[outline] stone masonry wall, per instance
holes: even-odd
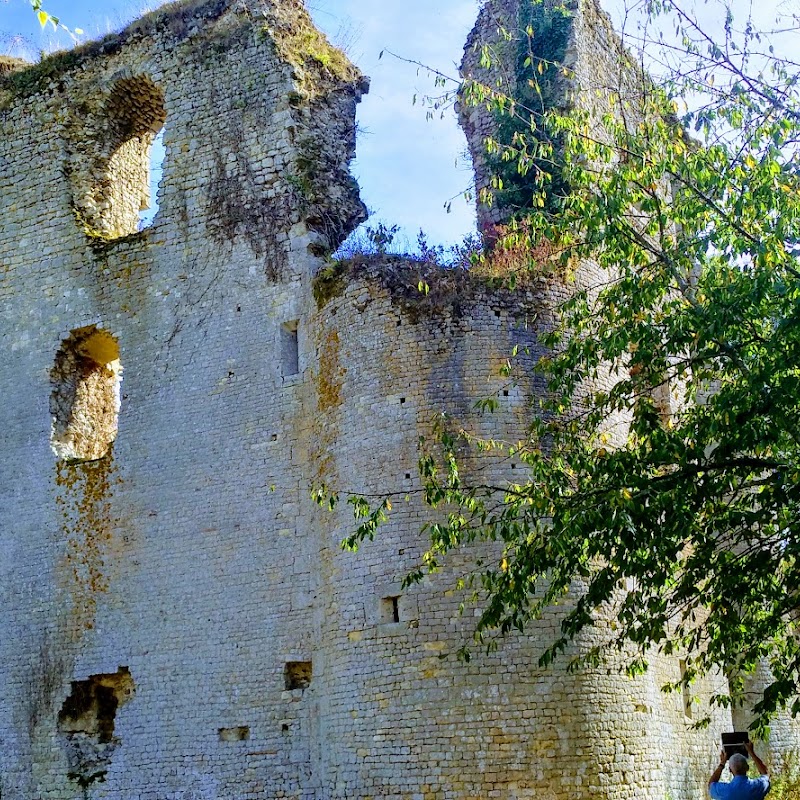
[[[632,682],[613,666],[575,676],[566,673],[566,660],[547,670],[537,667],[539,653],[558,631],[559,613],[551,612],[523,637],[510,637],[490,656],[477,650],[469,665],[457,661],[456,650],[470,639],[473,616],[460,617],[454,579],[474,567],[475,550],[451,561],[448,571],[407,592],[400,589],[403,575],[418,564],[426,543],[418,532],[427,515],[418,497],[417,438],[430,435],[431,416],[444,408],[460,423],[483,436],[515,441],[523,434],[529,401],[543,389],[523,375],[511,386],[498,371],[514,344],[538,354],[532,311],[550,308],[567,288],[554,281],[514,296],[469,290],[433,312],[407,305],[418,275],[410,268],[403,293],[378,276],[355,279],[321,309],[314,323],[318,353],[327,355],[316,376],[318,420],[325,473],[333,485],[373,495],[401,488],[389,524],[376,541],[363,546],[356,555],[340,552],[339,542],[354,524],[347,508],[340,511],[334,531],[321,516],[320,640],[321,684],[315,689],[324,696],[326,798],[548,798],[699,798],[703,795],[710,756],[708,743],[731,723],[728,715],[713,711],[711,731],[693,731],[680,695],[663,696],[659,687],[680,677],[679,659],[656,660],[648,677]],[[499,483],[521,479],[513,459],[493,464],[487,459],[472,465],[473,478]],[[497,414],[478,415],[474,398],[492,395],[501,401]],[[708,685],[698,686],[695,719],[704,712]],[[397,597],[398,622],[386,611],[391,597]],[[589,647],[594,641],[589,635],[576,646]]]
[[[3,342],[0,507],[0,599],[5,629],[0,641],[0,788],[3,798],[92,798],[241,797],[315,797],[320,779],[309,756],[317,729],[309,692],[287,688],[286,664],[312,660],[315,560],[304,453],[310,422],[304,399],[307,390],[309,277],[319,262],[308,248],[331,249],[364,213],[351,179],[341,180],[353,151],[354,107],[365,80],[314,31],[299,1],[272,5],[217,1],[176,3],[100,43],[5,73],[0,90],[0,155],[3,214],[0,220],[0,333]],[[51,447],[51,414],[59,353],[78,331],[101,331],[117,344],[121,377],[118,433],[110,451],[58,458]],[[140,197],[124,181],[146,186],[134,140],[141,130],[151,133],[164,116],[166,153],[158,214],[152,226],[138,234],[112,220],[129,213],[119,195],[138,211]],[[297,330],[299,362],[289,371],[281,361],[281,336],[287,324]],[[93,369],[77,369],[72,385],[91,391]],[[118,674],[130,675],[129,694],[117,697],[111,683]],[[152,115],[136,94],[144,86],[159,100]],[[309,209],[338,223],[312,231]],[[309,148],[321,166],[305,181]],[[324,198],[314,181],[338,183]],[[79,391],[64,389],[64,409]]]
[[[555,278],[509,295],[462,274],[457,292],[419,299],[415,269],[401,265],[345,272],[329,296],[314,298],[314,279],[329,252],[364,215],[347,167],[353,153],[355,104],[366,80],[314,31],[299,1],[185,0],[147,17],[117,36],[30,67],[14,62],[0,71],[0,291],[2,475],[0,481],[0,793],[4,800],[332,800],[340,798],[402,800],[699,798],[715,754],[708,743],[731,718],[716,710],[710,731],[691,731],[683,699],[658,690],[680,674],[678,660],[659,660],[642,680],[629,681],[615,667],[569,676],[563,662],[542,670],[536,660],[560,622],[555,610],[528,632],[464,664],[453,653],[470,637],[472,618],[459,615],[454,579],[474,561],[467,551],[437,577],[405,592],[399,584],[424,547],[417,466],[419,436],[429,434],[432,416],[445,410],[483,435],[519,438],[540,387],[524,368],[514,384],[500,378],[498,369],[515,344],[537,347],[535,333],[570,287]],[[310,501],[310,486],[323,481],[343,491],[398,492],[397,512],[381,537],[353,555],[338,546],[353,524],[345,506],[328,513]],[[167,148],[157,214],[150,228],[130,231],[144,183],[143,148],[162,123]],[[468,471],[500,482],[515,479],[520,465],[487,459],[470,463]],[[496,415],[479,416],[473,404],[493,392],[501,403]]]

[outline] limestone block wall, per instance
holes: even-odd
[[[562,663],[543,671],[536,659],[559,625],[555,611],[528,632],[465,664],[452,654],[470,636],[472,617],[459,615],[454,578],[473,564],[475,551],[453,559],[446,572],[407,592],[399,584],[424,547],[417,463],[419,435],[430,435],[432,415],[445,411],[480,434],[514,439],[523,434],[531,402],[541,390],[524,362],[516,383],[501,378],[497,370],[515,344],[536,346],[536,326],[550,324],[551,308],[570,288],[557,279],[504,295],[462,274],[450,294],[437,288],[421,303],[413,268],[399,266],[341,273],[331,293],[315,297],[323,257],[364,214],[347,167],[353,151],[355,103],[366,87],[363,77],[313,31],[299,1],[186,0],[145,18],[121,34],[30,68],[16,62],[0,69],[0,334],[4,356],[0,363],[0,611],[0,793],[5,800],[205,800],[473,798],[694,798],[713,757],[708,734],[689,730],[682,697],[661,695],[659,686],[680,674],[678,661],[656,662],[649,676],[631,683],[615,667],[571,677]],[[354,555],[341,552],[338,541],[353,527],[345,506],[328,513],[310,501],[310,486],[321,481],[342,491],[397,492],[396,513],[380,538]],[[167,152],[157,214],[152,226],[137,232],[149,138],[163,122]],[[469,462],[467,475],[501,482],[516,479],[518,463],[488,459]],[[497,415],[478,416],[473,403],[493,392],[501,403]],[[731,721],[715,713],[712,734]]]
[[[315,577],[305,456],[309,419],[304,406],[309,276],[319,262],[309,249],[333,247],[364,212],[349,176],[323,197],[314,182],[339,180],[352,154],[355,105],[365,80],[313,30],[299,1],[278,3],[182,2],[144,19],[119,35],[28,68],[15,63],[0,85],[0,192],[0,310],[3,460],[0,484],[0,597],[5,630],[0,640],[0,792],[6,798],[314,797],[319,779],[310,756],[317,729],[314,695],[304,689],[304,664],[312,660]],[[144,186],[142,139],[163,119],[167,152],[156,220],[146,231],[130,232]],[[81,418],[107,420],[95,450],[82,448]],[[320,161],[319,171],[307,176],[308,147]],[[337,224],[316,227],[312,212]],[[84,343],[114,342],[105,350]],[[329,141],[326,125],[341,134]]]
[[[730,716],[715,710],[711,730],[693,731],[683,697],[661,693],[661,686],[680,677],[679,659],[655,660],[648,676],[634,682],[620,673],[618,665],[576,675],[567,674],[566,660],[548,669],[538,668],[537,657],[558,631],[559,615],[555,610],[520,637],[509,637],[490,655],[478,648],[469,664],[456,659],[457,648],[469,641],[475,616],[457,611],[464,594],[454,589],[455,578],[474,568],[475,549],[453,559],[446,571],[407,591],[401,588],[402,577],[417,564],[426,544],[419,527],[429,516],[420,503],[416,466],[418,436],[430,436],[431,417],[441,409],[482,435],[514,441],[523,434],[529,401],[543,389],[522,373],[518,384],[510,386],[498,371],[513,346],[538,348],[530,323],[533,307],[544,313],[560,292],[557,284],[512,299],[497,292],[461,298],[437,314],[410,308],[384,275],[354,279],[319,311],[313,325],[317,351],[325,356],[315,376],[321,462],[330,485],[370,494],[399,491],[390,520],[379,538],[353,554],[340,552],[339,542],[354,526],[347,508],[341,509],[332,528],[327,512],[320,517],[318,650],[315,658],[324,742],[324,798],[457,798],[488,797],[575,798],[702,797],[713,739],[730,726]],[[499,483],[522,479],[512,458],[492,463],[484,458],[465,478]],[[487,417],[474,412],[475,398],[497,395],[501,410]],[[575,645],[581,649],[593,645],[594,633]],[[697,718],[706,709],[701,701],[691,712]],[[411,269],[405,285],[417,285]],[[706,698],[709,686],[696,688]]]

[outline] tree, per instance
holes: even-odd
[[[42,0],[29,0],[33,10],[37,15],[37,17],[42,28],[44,28],[48,23],[52,24],[54,29],[58,27],[59,23],[58,18],[54,17],[42,8]]]
[[[431,543],[422,568],[409,581],[440,567],[449,552],[476,538],[500,543],[497,558],[470,581],[483,605],[475,637],[491,646],[492,636],[523,628],[546,607],[573,591],[576,579],[584,586],[564,617],[561,636],[542,654],[543,664],[553,659],[601,612],[616,617],[614,638],[581,658],[599,661],[607,649],[638,653],[627,661],[631,672],[643,671],[652,648],[686,658],[685,682],[717,668],[728,674],[730,689],[712,698],[719,705],[741,702],[745,680],[759,665],[768,664],[772,678],[755,707],[756,727],[763,728],[777,708],[799,712],[800,640],[796,624],[800,611],[800,219],[800,64],[776,54],[767,34],[723,5],[725,22],[718,40],[675,0],[651,0],[636,43],[657,76],[643,79],[636,114],[625,97],[612,93],[602,118],[582,110],[547,107],[548,80],[570,71],[557,55],[541,52],[536,23],[522,18],[501,37],[509,45],[481,53],[492,81],[466,81],[459,87],[461,102],[492,109],[499,133],[487,140],[494,169],[494,195],[514,211],[499,247],[549,243],[554,258],[541,269],[579,270],[583,259],[593,259],[606,270],[607,282],[578,289],[560,309],[561,326],[542,335],[551,353],[538,361],[551,393],[533,414],[528,437],[510,448],[527,466],[527,481],[509,486],[467,485],[460,479],[458,454],[467,433],[442,425],[440,440],[420,458],[427,504],[448,511],[426,527]],[[391,507],[388,501],[374,508],[354,497],[359,528],[345,544],[352,547],[373,535]],[[655,30],[665,20],[676,29],[673,39]],[[513,378],[516,353],[509,358],[508,375]]]

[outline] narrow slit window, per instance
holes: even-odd
[[[164,143],[164,127],[162,127],[153,140],[149,148],[149,175],[147,183],[147,194],[143,196],[139,216],[138,230],[143,230],[152,225],[159,208],[158,190],[163,174],[163,166],[166,153]]]
[[[298,321],[286,322],[281,327],[281,352],[282,374],[285,377],[296,375],[300,372],[299,361],[299,352]]]
[[[382,598],[380,604],[381,622],[386,623],[398,623],[401,621],[400,612],[400,595],[392,596]]]
[[[685,717],[689,719],[693,719],[692,700],[689,687],[685,681],[687,673],[687,666],[686,661],[680,660],[679,664],[680,668],[680,675],[682,683],[681,687],[683,708]]]

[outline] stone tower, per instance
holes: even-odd
[[[430,434],[432,417],[443,411],[485,436],[519,438],[541,385],[529,370],[511,387],[498,371],[513,346],[539,352],[531,320],[545,321],[564,286],[540,281],[514,293],[492,288],[475,276],[393,261],[333,268],[323,258],[365,213],[347,166],[353,154],[355,107],[367,81],[313,29],[300,1],[182,0],[97,43],[0,73],[0,192],[0,290],[2,479],[0,483],[0,791],[4,800],[233,800],[467,799],[479,797],[614,800],[694,797],[715,754],[708,742],[732,720],[715,709],[710,733],[690,730],[692,704],[659,688],[680,676],[679,660],[656,659],[649,674],[634,682],[606,668],[570,675],[563,664],[541,669],[537,658],[559,626],[559,610],[466,664],[454,657],[473,629],[452,582],[475,558],[469,551],[412,591],[400,585],[426,545],[419,526],[427,519],[416,470],[419,437]],[[323,482],[342,491],[400,493],[399,509],[377,541],[352,555],[338,545],[354,524],[346,504],[330,513],[312,503],[309,489]],[[162,128],[167,149],[157,216],[140,231],[139,210],[147,201],[148,148]],[[523,465],[485,460],[470,465],[493,481],[514,481]],[[498,413],[480,416],[474,402],[490,393],[498,397]],[[574,645],[589,648],[600,629]],[[698,685],[699,709],[710,692]]]
[[[479,83],[485,94],[507,95],[518,99],[530,96],[528,106],[518,112],[527,120],[532,114],[541,130],[543,112],[550,109],[577,109],[589,112],[594,122],[594,133],[602,139],[606,135],[600,121],[603,114],[618,109],[618,98],[627,103],[632,123],[637,119],[637,109],[642,108],[642,96],[648,89],[647,79],[624,47],[609,18],[601,9],[597,0],[570,0],[566,4],[550,0],[489,0],[481,8],[476,24],[468,37],[460,72],[466,81]],[[473,160],[479,229],[485,231],[505,221],[516,209],[495,195],[491,204],[482,201],[482,192],[492,190],[491,178],[499,163],[498,157],[487,156],[486,139],[492,137],[503,145],[510,144],[508,131],[503,131],[509,117],[488,108],[486,103],[460,102],[459,114]],[[531,95],[529,80],[537,81],[541,95]]]

